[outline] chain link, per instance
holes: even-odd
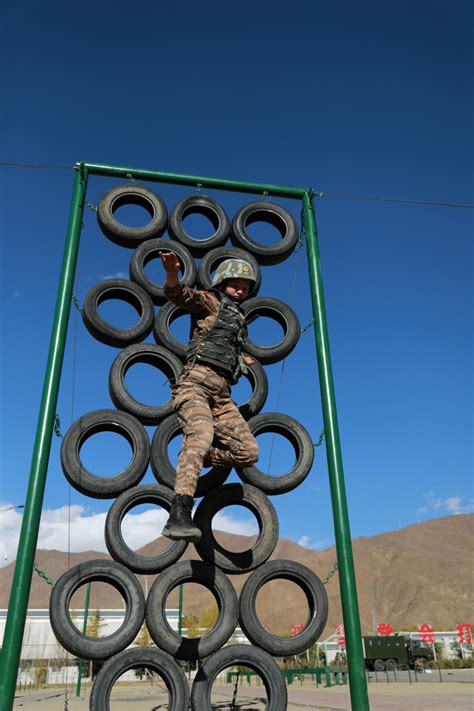
[[[97,212],[97,207],[92,204],[91,202],[86,199],[85,198],[85,203],[92,211]]]
[[[321,445],[325,435],[325,433],[324,429],[323,429],[317,442],[312,444],[314,447],[318,447]]]
[[[134,186],[135,185],[137,184],[132,174],[131,173],[127,173],[126,176],[131,182]]]
[[[60,430],[61,425],[59,415],[55,415],[54,426],[54,431],[57,437],[62,438],[61,428]]]
[[[315,319],[313,318],[307,325],[300,329],[300,332],[301,334],[308,330],[311,326],[312,325],[315,323]]]
[[[327,575],[322,581],[322,582],[325,586],[329,581],[335,574],[338,570],[338,564],[339,563],[335,562],[332,568]]]
[[[301,226],[300,235],[298,239],[298,241],[295,247],[294,252],[297,253],[301,248],[304,242],[306,235],[306,230],[304,218],[304,211],[302,208],[301,213]]]
[[[201,194],[202,186],[203,188],[202,183],[197,183],[196,188],[198,195],[200,195]]]
[[[47,583],[47,584],[52,585],[54,584],[54,581],[50,578],[42,571],[40,570],[35,562],[33,565],[33,571],[37,572],[40,577],[44,579]]]
[[[72,300],[77,310],[77,311],[82,312],[82,308],[80,306],[78,301],[77,296],[74,292],[72,295]]]

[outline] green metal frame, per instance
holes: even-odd
[[[39,414],[28,487],[8,611],[0,665],[0,690],[3,711],[11,711],[13,704],[41,513],[70,309],[87,185],[89,175],[125,178],[271,196],[302,200],[309,268],[312,303],[328,465],[339,571],[340,588],[348,658],[352,707],[353,711],[368,711],[369,707],[350,531],[335,399],[318,243],[312,189],[276,186],[271,184],[254,183],[89,163],[77,163],[65,248],[60,278],[49,353]]]

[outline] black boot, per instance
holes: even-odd
[[[175,494],[171,506],[169,518],[165,526],[162,531],[162,535],[173,540],[184,540],[190,542],[198,542],[201,537],[201,531],[193,522],[191,516],[193,502],[193,498],[188,495]]]

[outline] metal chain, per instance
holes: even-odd
[[[236,699],[237,701],[238,683],[240,674],[240,670],[238,670],[236,676],[235,686],[231,705],[231,709],[235,709]]]
[[[267,191],[263,191],[262,198],[261,196],[261,201],[266,201],[267,198],[269,198],[269,193]]]
[[[72,300],[77,310],[77,311],[82,312],[82,308],[80,306],[78,301],[77,296],[74,292],[72,295]]]
[[[323,429],[317,442],[312,444],[314,447],[318,447],[321,445],[325,435],[325,433],[324,429]]]
[[[313,318],[307,325],[300,329],[300,332],[301,334],[308,330],[311,326],[312,325],[315,323],[315,319]]]
[[[97,207],[92,204],[91,202],[86,199],[85,198],[85,203],[92,211],[97,212]]]
[[[53,585],[54,581],[50,578],[42,571],[40,570],[35,562],[33,565],[33,571],[37,572],[39,576],[45,580],[49,585]]]
[[[200,195],[201,194],[202,186],[203,188],[202,183],[197,183],[196,188],[198,195]]]
[[[55,416],[54,425],[54,431],[57,437],[62,438],[63,435],[62,434],[60,428],[61,425],[59,416],[57,415]]]
[[[126,176],[131,182],[134,186],[135,185],[137,184],[132,174],[131,173],[127,173]]]
[[[331,569],[327,575],[322,581],[322,582],[325,586],[329,581],[335,574],[338,570],[338,564],[339,563],[335,562],[332,569]]]

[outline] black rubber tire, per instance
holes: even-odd
[[[221,571],[211,564],[200,561],[181,561],[159,575],[151,588],[147,599],[145,616],[147,627],[152,638],[157,645],[178,659],[187,660],[201,659],[213,653],[227,642],[234,632],[238,622],[239,608],[237,595],[229,579]],[[204,636],[197,638],[187,638],[177,634],[171,627],[167,619],[166,612],[167,598],[173,589],[187,582],[198,583],[207,588],[213,595],[218,607],[218,618],[214,627]]]
[[[223,571],[230,574],[238,574],[252,571],[267,560],[272,553],[278,541],[279,529],[277,513],[267,496],[254,487],[244,484],[227,484],[205,497],[198,506],[194,516],[194,522],[202,530],[202,539],[194,545],[202,559],[207,560],[219,567]],[[250,550],[241,552],[226,551],[215,539],[212,529],[212,518],[219,510],[230,505],[240,505],[251,511],[257,519],[260,531],[257,541]]]
[[[129,548],[122,535],[121,527],[123,519],[130,510],[136,506],[144,504],[154,504],[160,506],[169,512],[174,495],[172,491],[163,486],[151,485],[143,485],[129,489],[121,494],[114,502],[108,512],[105,525],[105,540],[107,548],[112,558],[121,563],[134,573],[143,574],[152,574],[160,572],[177,561],[183,554],[188,544],[184,541],[174,541],[161,553],[155,556],[144,556]]]
[[[56,637],[63,647],[73,654],[84,659],[105,659],[121,651],[134,641],[144,620],[145,606],[144,594],[136,577],[124,566],[114,561],[101,559],[90,560],[75,566],[64,573],[54,584],[50,599],[50,623]],[[70,600],[77,589],[88,582],[96,581],[109,583],[123,596],[125,603],[125,618],[119,629],[104,637],[94,638],[83,634],[74,624],[69,613]]]
[[[385,671],[385,661],[381,659],[376,659],[374,662],[374,671],[379,672]]]
[[[146,667],[153,670],[161,676],[168,690],[170,697],[167,711],[183,711],[188,709],[189,701],[189,686],[184,671],[170,655],[163,651],[154,648],[136,647],[124,651],[107,660],[103,665],[94,681],[91,692],[89,707],[90,711],[110,711],[110,697],[114,683],[127,670]]]
[[[192,195],[180,201],[173,209],[170,215],[168,230],[170,237],[184,245],[190,251],[193,256],[200,257],[210,250],[215,248],[224,243],[230,235],[230,220],[223,208],[213,199],[204,195]],[[199,214],[209,219],[214,229],[214,234],[204,239],[195,239],[185,229],[183,223],[184,218],[192,214]]]
[[[130,281],[121,279],[108,279],[94,285],[88,292],[85,298],[82,311],[83,322],[90,334],[99,341],[107,345],[120,348],[143,341],[152,330],[155,316],[152,300],[144,289]],[[101,318],[98,308],[103,301],[110,299],[119,299],[126,302],[136,309],[140,317],[138,323],[131,327],[123,329],[112,326]]]
[[[393,672],[397,670],[397,663],[395,659],[388,659],[385,664],[386,670],[389,671]]]
[[[187,345],[175,338],[171,331],[170,326],[174,320],[182,316],[189,316],[189,312],[177,306],[171,302],[166,302],[161,308],[157,314],[153,330],[153,336],[157,344],[167,349],[184,361],[186,361]]]
[[[256,438],[259,434],[271,432],[285,437],[294,448],[296,461],[293,467],[286,473],[280,476],[270,476],[254,465],[236,470],[241,480],[256,487],[268,495],[276,495],[286,493],[294,489],[304,481],[311,470],[314,459],[314,446],[310,436],[304,426],[290,416],[279,413],[269,413],[265,412],[256,416],[247,422],[252,433]]]
[[[174,411],[171,397],[161,405],[146,405],[134,399],[126,387],[125,380],[126,373],[132,366],[138,363],[145,363],[157,367],[168,379],[172,385],[177,381],[182,369],[182,363],[177,357],[164,348],[151,344],[139,344],[129,346],[122,351],[113,362],[109,376],[109,394],[116,407],[133,415],[144,425],[157,425]]]
[[[287,711],[287,690],[284,678],[274,659],[266,652],[246,644],[234,644],[225,646],[205,661],[200,668],[195,677],[191,692],[191,706],[194,711],[212,711],[214,707],[211,703],[211,695],[213,683],[220,672],[228,667],[239,665],[250,668],[259,674],[265,687],[267,696],[266,711]]]
[[[297,344],[301,333],[301,327],[297,316],[291,307],[280,300],[269,297],[256,297],[243,303],[242,308],[246,315],[247,323],[250,323],[260,316],[271,318],[281,325],[284,330],[284,336],[277,344],[270,346],[258,346],[248,336],[244,343],[243,350],[264,364],[272,364],[282,360],[290,354]]]
[[[137,485],[143,477],[149,464],[150,450],[150,445],[147,433],[144,427],[138,420],[128,413],[110,409],[104,409],[87,413],[74,422],[67,432],[63,439],[61,449],[61,464],[65,477],[73,487],[81,493],[94,498],[104,499],[114,497],[131,487]],[[84,443],[93,435],[104,431],[117,433],[125,437],[132,448],[133,454],[132,459],[128,466],[115,476],[96,476],[85,468],[80,459],[80,450]]]
[[[251,643],[265,650],[275,656],[287,656],[298,654],[312,646],[322,633],[327,621],[328,613],[328,600],[325,587],[317,575],[307,567],[297,562],[289,560],[272,560],[262,565],[250,575],[244,584],[240,596],[240,624],[243,631]],[[309,615],[303,630],[293,637],[282,637],[271,634],[259,621],[256,610],[257,596],[260,590],[265,584],[274,579],[282,579],[292,581],[301,588],[307,599],[309,610]]]
[[[145,274],[145,266],[154,259],[159,257],[160,252],[172,252],[176,254],[180,262],[181,268],[180,281],[189,287],[193,287],[195,283],[197,270],[194,260],[187,248],[177,242],[164,239],[153,239],[142,244],[134,251],[130,262],[129,275],[132,282],[136,283],[144,289],[150,296],[154,304],[159,305],[164,304],[167,300],[164,291],[164,286],[153,281]],[[163,269],[163,282],[165,278],[165,274]]]
[[[292,214],[278,204],[260,201],[250,203],[244,206],[236,213],[232,222],[231,233],[231,240],[234,245],[254,254],[261,265],[275,265],[287,259],[295,248],[298,238],[298,225]],[[281,238],[279,242],[267,246],[256,242],[248,235],[246,227],[256,222],[265,222],[271,224],[280,232]]]
[[[261,364],[255,359],[253,364],[247,366],[248,373],[244,376],[250,383],[252,387],[252,396],[245,402],[238,406],[240,412],[246,421],[258,414],[264,406],[268,396],[268,379],[265,371]]]
[[[151,447],[150,462],[153,473],[158,483],[167,487],[174,490],[176,479],[176,470],[171,464],[168,453],[168,446],[171,440],[178,436],[182,433],[182,429],[176,414],[173,414],[161,422],[153,437]],[[223,485],[230,473],[231,468],[223,468],[213,467],[205,474],[201,474],[198,480],[195,498],[201,497],[217,489]]]
[[[210,289],[212,286],[212,271],[217,268],[220,263],[227,259],[242,259],[248,262],[252,267],[256,276],[256,283],[249,293],[249,296],[256,296],[261,286],[261,270],[257,259],[248,251],[238,248],[230,246],[226,246],[216,248],[204,255],[199,265],[197,276],[197,284],[202,289]]]
[[[146,187],[133,184],[123,184],[114,187],[103,195],[99,201],[97,209],[97,220],[104,235],[117,245],[129,248],[134,248],[144,241],[161,237],[167,227],[168,212],[164,201],[155,193]],[[141,227],[130,227],[122,224],[115,219],[114,213],[119,207],[131,204],[141,206],[147,211],[151,218],[149,223]]]

